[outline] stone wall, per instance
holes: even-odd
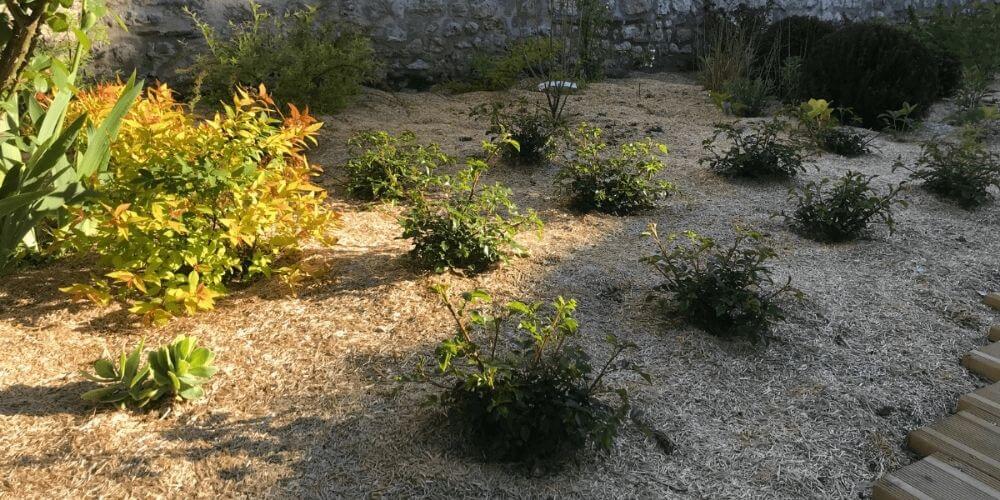
[[[478,51],[498,50],[511,39],[544,32],[550,27],[545,0],[316,0],[322,16],[349,21],[369,30],[389,77],[393,79],[418,77],[434,81],[460,72],[470,56]],[[192,54],[204,49],[201,37],[186,10],[191,11],[224,33],[230,20],[244,19],[248,12],[246,0],[112,0],[108,3],[125,21],[127,32],[111,25],[110,45],[98,51],[95,62],[98,73],[129,72],[134,68],[142,75],[151,78],[170,78],[190,63]],[[704,4],[703,0],[609,0],[614,22],[610,42],[622,60],[669,61],[674,56],[690,54]],[[901,18],[909,5],[919,9],[933,7],[941,0],[775,0],[774,16],[806,14],[828,19]],[[262,0],[265,7],[279,12],[305,3],[291,0]],[[717,0],[714,5],[733,8],[740,3],[759,5],[760,1]]]

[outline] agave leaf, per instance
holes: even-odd
[[[214,359],[214,354],[206,348],[202,347],[194,350],[189,358],[192,367],[197,367],[210,365]]]
[[[102,384],[107,384],[116,380],[117,379],[111,379],[100,377],[85,371],[80,371],[80,375],[90,381]]]
[[[104,387],[88,391],[81,396],[86,401],[105,403],[112,403],[120,401],[128,397],[128,393],[122,393],[119,387],[115,386],[110,387]]]
[[[175,393],[180,392],[181,388],[181,383],[176,374],[172,372],[166,372],[171,382],[171,385]]]
[[[178,359],[176,368],[175,373],[179,376],[183,376],[188,374],[190,370],[190,364],[184,359]]]
[[[153,393],[146,399],[139,403],[139,407],[141,408],[147,405],[152,402],[157,401],[165,395],[169,393],[169,389],[166,387],[160,387],[155,389]]]
[[[194,367],[190,370],[190,374],[194,376],[206,379],[211,377],[218,371],[217,367],[211,366],[201,366],[197,367]]]
[[[122,373],[126,380],[131,380],[136,375],[141,359],[141,353],[143,345],[141,341],[138,346],[129,354],[126,360],[125,367]]]
[[[141,387],[140,382],[143,382],[147,379],[151,369],[148,364],[142,367],[134,376],[129,383],[129,387],[132,388]]]
[[[186,400],[195,400],[204,397],[204,390],[199,386],[194,386],[180,392],[178,395],[182,398]]]
[[[109,360],[103,358],[93,362],[93,367],[97,375],[105,379],[116,379],[117,375],[114,368],[114,364]]]

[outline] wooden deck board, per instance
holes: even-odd
[[[880,500],[1000,500],[1000,382],[961,396],[957,405],[957,413],[935,424],[915,430],[909,434],[909,446],[924,458],[906,467],[885,475],[872,489],[872,499]],[[972,352],[963,358],[962,364],[974,372],[995,382],[1000,379],[1000,326],[993,326],[989,332],[989,338],[994,343]],[[1000,296],[992,295],[996,302],[991,303],[988,296],[987,303],[1000,309]]]
[[[1000,426],[1000,383],[996,383],[973,392],[962,396],[958,402],[958,410],[969,412],[994,423]]]
[[[946,455],[932,454],[926,458],[885,476],[873,489],[872,500],[923,500],[927,499],[956,500],[994,500],[1000,497],[1000,481],[960,461]]]
[[[963,359],[962,364],[971,371],[993,382],[1000,381],[1000,342],[996,342],[967,354]]]
[[[991,293],[986,295],[984,299],[984,303],[996,309],[1000,309],[1000,294],[996,293]]]
[[[914,451],[923,456],[939,453],[951,456],[968,464],[993,477],[1000,478],[1000,427],[971,413],[963,411],[936,424],[913,431],[909,439],[910,446]]]

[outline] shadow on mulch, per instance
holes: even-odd
[[[93,412],[94,406],[81,399],[81,395],[87,391],[97,387],[93,382],[79,381],[56,386],[32,386],[17,384],[0,389],[0,416],[43,416],[67,414],[72,415],[81,415]]]

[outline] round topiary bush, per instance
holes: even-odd
[[[859,23],[847,26],[819,40],[816,46],[805,62],[806,86],[811,96],[831,100],[838,106],[852,109],[866,127],[878,129],[884,126],[879,116],[887,111],[901,109],[905,103],[917,106],[916,113],[921,116],[941,93],[940,59],[934,51],[908,32],[889,25],[874,23]]]

